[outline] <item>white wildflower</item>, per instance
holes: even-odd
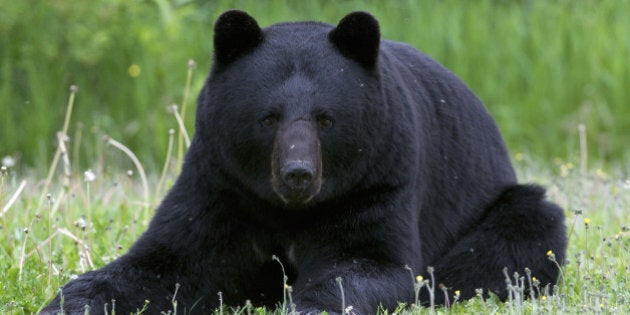
[[[93,182],[96,178],[96,176],[94,172],[90,169],[88,169],[88,170],[84,172],[84,177],[86,182]]]
[[[7,167],[8,168],[9,168],[15,165],[16,163],[15,159],[13,157],[9,156],[6,156],[2,158],[2,165]]]

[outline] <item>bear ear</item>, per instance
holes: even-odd
[[[380,38],[380,33],[378,21],[370,14],[366,12],[353,12],[344,17],[334,29],[329,34],[329,39],[339,50],[345,56],[358,62],[364,66],[371,69],[376,65],[379,50]]]
[[[222,65],[228,65],[240,57],[249,52],[259,45],[262,41],[263,37],[263,33],[255,19],[245,12],[237,10],[231,10],[223,13],[218,19],[214,28],[214,48],[215,62]]]

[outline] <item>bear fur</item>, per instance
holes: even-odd
[[[436,287],[435,304],[447,304],[458,289],[461,299],[473,297],[478,287],[505,300],[508,294],[504,272],[524,274],[527,267],[543,286],[556,283],[560,270],[546,255],[551,250],[562,265],[567,242],[562,208],[545,200],[545,190],[535,185],[519,185],[499,130],[480,100],[450,71],[409,45],[380,39],[379,23],[369,13],[353,12],[342,19],[337,26],[312,22],[284,23],[261,29],[253,18],[241,11],[229,11],[220,16],[215,25],[213,66],[198,99],[195,134],[178,179],[159,207],[148,228],[127,253],[104,267],[84,274],[65,285],[41,314],[83,314],[87,304],[91,314],[113,313],[126,314],[141,309],[147,300],[147,315],[176,309],[178,313],[208,314],[221,304],[235,306],[247,303],[275,308],[283,302],[285,275],[296,310],[303,314],[321,312],[342,313],[341,285],[346,305],[356,314],[373,314],[381,307],[392,311],[400,303],[415,303],[414,281],[417,274],[429,279],[428,267],[432,267],[436,286],[442,283],[446,293]],[[431,298],[425,286],[420,292],[420,302],[426,305]]]

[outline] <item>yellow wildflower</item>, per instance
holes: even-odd
[[[566,177],[568,175],[568,171],[565,165],[561,165],[560,168],[560,176],[562,177]]]
[[[141,69],[139,65],[135,64],[131,64],[128,69],[128,74],[133,78],[137,77],[140,75],[141,71]]]

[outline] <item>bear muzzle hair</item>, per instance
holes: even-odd
[[[271,166],[272,171],[271,178],[271,183],[275,192],[288,207],[295,208],[303,207],[320,192],[322,183],[322,168],[321,147],[317,131],[310,121],[304,120],[297,120],[278,130],[274,143]]]

